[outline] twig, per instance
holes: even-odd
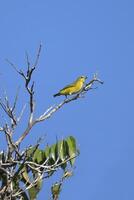
[[[94,75],[93,79],[87,84],[86,84],[80,92],[80,93],[77,94],[71,97],[67,98],[57,105],[52,107],[52,106],[45,111],[47,112],[45,112],[41,115],[40,116],[40,117],[35,119],[29,124],[28,125],[28,126],[22,135],[18,140],[16,143],[16,145],[19,145],[28,134],[34,125],[40,122],[42,122],[49,118],[58,110],[66,104],[72,101],[77,100],[77,99],[82,97],[82,93],[83,94],[87,92],[91,89],[92,89],[91,86],[95,83],[93,82],[98,82],[102,84],[104,83],[99,79],[98,79],[96,75]]]
[[[21,122],[20,121],[26,108],[26,103],[23,107],[19,116],[17,119],[17,122]]]
[[[4,172],[3,173],[7,174],[9,177],[12,177],[12,174],[7,170],[0,166],[0,170]]]
[[[38,64],[39,59],[42,47],[42,44],[40,44],[39,49],[38,48],[36,59],[34,64],[33,67],[36,67]]]
[[[17,124],[16,116],[15,115],[14,110],[16,106],[18,95],[18,93],[15,98],[15,100],[13,106],[14,107],[11,107],[8,99],[7,94],[4,99],[5,99],[5,102],[0,99],[0,105],[1,107],[10,119],[11,121],[11,125],[13,129],[14,129]]]

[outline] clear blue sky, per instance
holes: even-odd
[[[10,66],[5,62],[5,58],[8,58],[20,67],[25,65],[24,57],[26,49],[31,54],[31,58],[34,58],[35,52],[41,40],[43,47],[39,67],[35,74],[36,88],[37,115],[42,112],[49,106],[61,101],[63,97],[54,99],[52,95],[56,92],[63,86],[71,82],[79,75],[87,75],[90,79],[94,72],[98,71],[100,78],[104,80],[105,84],[98,89],[87,94],[86,98],[70,103],[57,113],[49,120],[39,126],[35,127],[34,131],[27,138],[23,145],[34,144],[39,136],[47,135],[47,140],[50,144],[54,142],[56,137],[61,138],[73,134],[77,139],[81,154],[77,161],[76,166],[75,174],[71,181],[67,180],[60,197],[61,200],[120,200],[134,200],[134,122],[133,118],[134,112],[134,21],[134,2],[131,0],[100,0],[70,0],[66,1],[60,0],[55,1],[47,0],[34,1],[30,0],[25,0],[21,1],[15,0],[9,1],[5,0],[1,2],[0,11],[0,77],[1,93],[6,88],[8,95],[12,99],[19,85],[23,92],[23,86],[22,82]],[[39,195],[39,200],[48,199],[49,193],[48,183],[44,183],[44,189]],[[20,98],[21,106],[24,102],[25,94],[21,91]],[[19,129],[23,131],[23,124]],[[18,137],[17,132],[15,137]]]

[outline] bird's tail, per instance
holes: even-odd
[[[60,93],[56,93],[58,94],[54,94],[53,97],[60,96]]]

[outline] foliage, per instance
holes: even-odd
[[[16,199],[25,200],[33,200],[37,199],[37,196],[42,187],[43,180],[49,178],[62,168],[62,174],[60,179],[51,186],[52,200],[58,200],[64,181],[68,178],[72,176],[75,159],[78,155],[78,151],[75,138],[71,136],[59,141],[52,145],[46,145],[43,150],[40,147],[40,141],[38,141],[36,145],[27,147],[22,149],[21,146],[24,139],[31,133],[32,129],[36,124],[44,121],[48,119],[57,111],[65,105],[70,102],[78,99],[84,96],[89,90],[93,89],[92,86],[95,82],[104,83],[99,79],[95,73],[94,78],[84,85],[80,92],[72,96],[67,98],[55,106],[52,106],[46,110],[43,114],[36,118],[34,117],[35,112],[34,85],[34,81],[32,81],[32,76],[38,64],[39,59],[42,46],[40,44],[34,64],[31,64],[28,54],[26,54],[27,66],[26,72],[20,69],[20,70],[11,62],[8,59],[7,61],[23,79],[26,91],[29,97],[29,117],[27,125],[19,138],[14,142],[13,135],[16,130],[24,112],[25,106],[23,108],[19,116],[17,116],[16,111],[16,107],[18,99],[18,94],[16,94],[15,99],[12,106],[7,96],[4,96],[4,100],[0,99],[0,107],[4,110],[5,114],[8,118],[9,123],[6,122],[3,126],[0,127],[0,132],[4,134],[6,139],[7,151],[0,151],[0,182],[1,186],[0,191],[0,199],[7,200],[18,200]]]

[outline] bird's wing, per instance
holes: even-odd
[[[59,91],[63,90],[74,87],[74,84],[73,83],[69,85],[67,85],[63,88]]]

